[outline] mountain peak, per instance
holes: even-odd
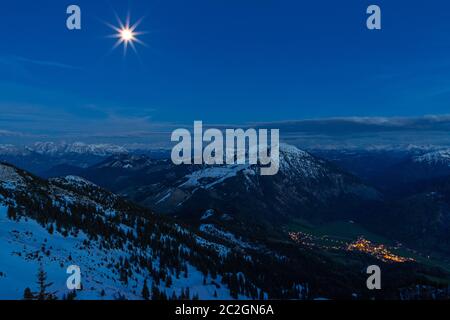
[[[42,142],[37,142],[32,146],[27,148],[30,150],[40,154],[45,154],[52,155],[68,153],[83,154],[90,154],[99,156],[103,156],[113,154],[121,154],[129,152],[124,148],[119,146],[108,144],[87,144],[82,142],[66,143]]]
[[[12,187],[10,186],[15,185],[23,185],[25,181],[24,180],[22,176],[14,166],[4,163],[0,162],[0,185]]]
[[[420,156],[413,158],[413,162],[425,163],[434,164],[448,164],[450,167],[450,149],[445,149],[436,151],[426,153]]]
[[[303,157],[307,156],[311,156],[307,152],[300,149],[293,145],[288,144],[284,143],[280,143],[280,152],[285,154],[289,154]]]

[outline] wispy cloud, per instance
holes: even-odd
[[[19,137],[24,135],[23,133],[17,132],[6,130],[1,130],[0,128],[0,137]]]
[[[76,141],[80,139],[85,142],[150,145],[167,147],[171,145],[170,134],[174,129],[181,127],[191,128],[192,123],[180,123],[162,122],[152,118],[152,108],[148,107],[146,112],[138,112],[137,108],[123,108],[119,106],[108,109],[104,106],[90,105],[78,106],[76,110],[66,110],[54,106],[0,103],[0,143],[20,141],[34,141],[38,137],[53,140]],[[307,149],[322,148],[347,148],[364,147],[378,145],[398,145],[402,144],[431,145],[450,145],[450,115],[427,115],[419,117],[356,117],[298,120],[275,122],[236,124],[223,124],[205,123],[205,127],[215,127],[220,129],[241,127],[274,128],[280,129],[281,137],[284,141]],[[91,113],[97,113],[94,118]]]
[[[16,57],[17,61],[28,63],[41,66],[53,67],[57,68],[68,69],[81,69],[78,67],[54,61],[50,61],[40,60],[30,59],[22,57]]]
[[[0,56],[0,63],[7,64],[15,64],[19,63],[27,65],[28,64],[45,67],[47,67],[65,69],[70,69],[74,70],[76,69],[80,69],[79,67],[64,63],[56,61],[44,60],[32,59],[20,56],[10,55],[8,56]]]

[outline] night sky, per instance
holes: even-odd
[[[255,0],[152,0],[132,1],[76,0],[72,2],[48,0],[4,0],[0,5],[0,135],[47,137],[81,136],[139,136],[175,125],[201,120],[210,124],[233,124],[353,116],[413,116],[450,113],[450,2],[434,0],[426,1],[347,0],[343,1]],[[147,46],[136,44],[137,54],[129,49],[125,57],[121,47],[111,50],[116,40],[107,37],[115,32],[103,22],[117,25],[115,13],[124,20],[129,10],[132,22],[144,18],[137,30],[147,32],[139,37]],[[382,31],[369,31],[366,27],[366,7],[375,3],[382,8]],[[82,31],[69,31],[66,27],[66,7],[71,4],[80,5],[82,12]]]

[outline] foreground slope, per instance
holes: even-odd
[[[0,243],[2,247],[0,265],[0,298],[20,299],[26,287],[36,292],[36,273],[41,265],[48,274],[48,281],[54,283],[49,290],[56,291],[59,298],[69,293],[64,284],[68,275],[64,272],[69,265],[80,265],[82,272],[83,290],[77,293],[77,297],[83,299],[141,299],[145,281],[153,299],[175,298],[232,299],[261,298],[284,299],[312,299],[320,297],[343,299],[368,298],[399,299],[419,284],[428,286],[427,292],[443,294],[437,288],[446,284],[448,273],[407,260],[403,263],[392,263],[375,255],[326,244],[323,239],[313,239],[313,244],[303,241],[300,234],[281,229],[282,235],[275,237],[272,232],[255,236],[258,223],[245,223],[240,219],[246,216],[228,214],[216,209],[209,209],[194,215],[196,223],[187,228],[168,218],[154,214],[150,211],[127,201],[82,178],[72,176],[43,180],[7,164],[0,164]],[[327,165],[308,155],[293,149],[292,157],[283,161],[293,164],[287,172],[298,170],[298,164],[294,160],[302,159],[300,164],[311,162],[318,165],[315,170],[309,170],[315,166],[307,166],[312,181],[327,179],[344,182],[346,187],[335,184],[338,194],[344,190],[350,190],[352,194],[366,194],[366,188],[349,175],[342,178],[319,177],[322,170],[327,173]],[[365,269],[373,263],[381,266],[386,285],[381,292],[367,291]],[[146,169],[159,179],[162,186],[165,182],[147,159],[138,157],[132,162],[129,158],[114,162],[118,170]],[[225,191],[223,182],[238,176],[223,175],[209,180],[197,179],[201,184],[219,182],[214,185]],[[179,173],[185,183],[208,168],[193,167],[187,175]],[[171,168],[170,164],[158,161],[156,165]],[[247,166],[245,173],[255,169]],[[349,188],[353,180],[356,187]],[[286,175],[284,179],[297,177]]]
[[[77,293],[79,298],[90,299],[104,298],[109,299],[119,298],[136,299],[142,298],[142,290],[146,279],[153,298],[190,298],[215,299],[283,297],[306,298],[306,286],[298,274],[284,275],[288,259],[256,245],[245,245],[214,237],[205,233],[197,234],[114,195],[81,178],[72,176],[45,181],[7,164],[0,164],[0,244],[2,249],[0,255],[0,298],[20,299],[26,287],[35,290],[36,274],[41,265],[48,274],[48,280],[53,283],[52,289],[60,298],[69,293],[66,287],[66,268],[70,265],[79,265],[82,271],[83,290]],[[269,272],[273,266],[277,266],[279,272]]]

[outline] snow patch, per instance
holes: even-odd
[[[210,209],[206,210],[205,212],[200,219],[201,220],[205,220],[214,215],[215,211],[214,213],[214,210]]]

